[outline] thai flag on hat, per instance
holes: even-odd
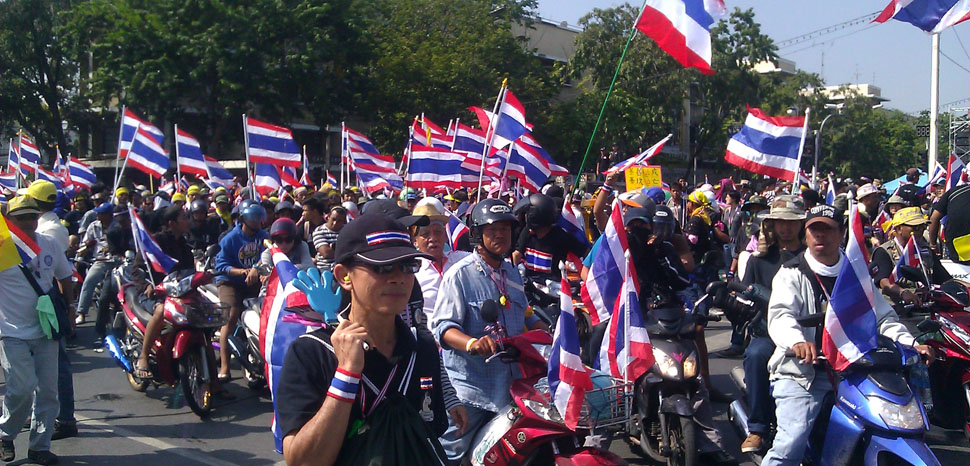
[[[156,141],[158,145],[162,145],[164,141],[164,133],[159,129],[147,121],[142,119],[126,108],[122,117],[122,125],[119,149],[119,158],[126,158],[140,128],[148,133],[152,139]]]
[[[260,315],[259,345],[266,363],[265,371],[274,406],[274,415],[271,427],[274,437],[276,452],[282,452],[282,440],[284,434],[276,423],[276,397],[278,382],[287,350],[293,341],[314,328],[297,322],[289,321],[283,318],[293,313],[286,308],[309,306],[306,295],[291,284],[299,272],[286,255],[275,246],[271,246],[270,249],[275,266],[267,281],[266,291]]]
[[[458,190],[462,185],[462,179],[461,166],[465,159],[465,155],[441,148],[411,145],[410,158],[408,165],[408,171],[406,176],[409,186],[420,189],[422,188],[432,190],[438,187],[444,187]]]
[[[6,224],[11,234],[11,238],[15,244],[23,264],[29,264],[41,251],[41,249],[34,239],[30,237],[11,222],[7,222]],[[1,216],[0,221],[3,221]]]
[[[656,42],[658,46],[685,67],[695,67],[705,74],[713,74],[711,67],[712,53],[710,27],[715,21],[714,17],[726,14],[726,8],[722,0],[646,0],[635,27]]]
[[[38,148],[30,138],[25,134],[21,134],[19,147],[20,151],[20,157],[19,161],[22,172],[33,172],[40,164],[40,157],[41,155]]]
[[[180,171],[202,177],[208,176],[207,164],[198,140],[188,133],[180,129],[176,133],[177,161]]]
[[[332,186],[337,187],[338,185],[338,181],[336,177],[329,173],[329,169],[326,172],[326,177],[327,183],[328,183]]]
[[[234,184],[231,172],[224,168],[219,161],[212,157],[208,156],[204,156],[209,181],[214,181],[226,187],[232,186]]]
[[[970,18],[970,2],[963,0],[892,0],[886,7],[872,22],[877,23],[882,23],[892,19],[909,23],[924,31],[932,33],[938,33],[947,28]]]
[[[17,190],[17,178],[18,174],[15,172],[4,172],[0,174],[0,188],[1,188],[13,191]]]
[[[166,274],[179,262],[165,254],[149,233],[138,216],[136,211],[133,206],[129,205],[128,209],[131,220],[131,227],[136,246],[146,256],[148,261],[156,272]]]
[[[639,298],[639,283],[628,251],[626,255],[625,277],[622,284],[621,291],[617,298],[607,334],[604,338],[596,361],[599,369],[609,372],[613,377],[628,380],[635,380],[653,366],[655,362],[649,336],[643,323]]]
[[[257,192],[261,195],[265,196],[273,191],[278,190],[281,186],[280,174],[278,168],[274,165],[263,163],[256,163],[254,171],[254,185]]]
[[[596,325],[610,317],[624,279],[626,263],[624,259],[624,253],[628,248],[627,237],[622,218],[621,207],[614,201],[611,214],[604,231],[598,251],[589,269],[588,275],[581,288],[582,299],[589,313],[592,324]]]
[[[637,155],[621,162],[603,172],[603,174],[609,175],[613,173],[625,171],[629,168],[639,165],[644,165],[648,163],[650,159],[660,152],[666,142],[667,142],[672,138],[672,134],[668,134],[667,136],[649,148]]]
[[[828,177],[828,187],[825,198],[825,204],[829,205],[833,205],[836,197],[835,184],[834,180],[831,174]]]
[[[560,312],[556,326],[548,366],[548,381],[551,400],[561,414],[565,425],[571,429],[576,429],[584,401],[585,391],[594,389],[587,367],[583,364],[580,354],[580,346],[577,325],[571,295],[567,292],[570,288],[563,267],[560,296]]]
[[[365,235],[366,242],[368,246],[371,246],[390,241],[402,241],[409,242],[411,241],[410,237],[407,233],[396,231],[380,231]]]
[[[921,259],[919,249],[914,241],[914,237],[912,234],[903,249],[899,259],[894,267],[891,278],[894,283],[901,279],[902,277],[900,266],[907,266],[919,268],[921,265]]]
[[[449,216],[449,220],[446,228],[448,237],[453,250],[457,250],[459,247],[459,242],[461,238],[469,233],[469,229],[454,213],[448,212]]]
[[[97,182],[97,178],[92,168],[87,164],[72,156],[69,160],[68,166],[71,178],[74,184],[83,186],[89,188],[95,183]]]
[[[822,349],[825,356],[836,371],[842,371],[875,347],[878,332],[875,311],[874,285],[868,270],[869,258],[865,243],[864,228],[858,209],[858,205],[853,204],[850,209],[849,223],[850,231],[843,264],[835,283],[825,317],[822,339]]]
[[[548,273],[552,273],[552,254],[541,251],[531,248],[527,248],[525,252],[525,268],[537,272]]]
[[[248,139],[248,147],[250,162],[297,167],[301,166],[301,159],[302,155],[294,139],[290,130],[284,127],[274,125],[250,118],[246,118],[246,128]]]
[[[161,178],[168,169],[170,165],[170,161],[168,153],[163,149],[158,141],[153,138],[152,134],[143,128],[139,128],[132,143],[128,152],[127,162],[135,168],[141,171],[157,178]]]
[[[798,153],[801,141],[805,136],[805,116],[785,116],[773,117],[765,115],[759,108],[749,108],[749,113],[741,130],[731,138],[727,146],[725,160],[732,164],[752,172],[785,180],[793,180],[798,170]]]
[[[945,192],[964,183],[963,177],[966,166],[960,158],[954,154],[950,154],[947,167],[946,181],[944,189]]]

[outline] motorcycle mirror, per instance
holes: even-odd
[[[928,319],[924,319],[924,320],[918,323],[917,327],[920,332],[927,333],[933,333],[937,332],[942,328],[942,324],[940,321]]]
[[[796,317],[796,321],[803,327],[816,327],[820,326],[823,322],[824,318],[824,313],[819,313],[811,314],[806,316],[802,316]]]
[[[488,299],[482,304],[480,312],[482,319],[489,323],[493,323],[497,322],[498,316],[500,310],[498,305],[493,299]]]
[[[908,280],[919,283],[924,283],[926,279],[925,279],[924,275],[920,269],[912,266],[900,265],[899,268],[901,275]]]
[[[213,244],[208,247],[206,251],[206,257],[214,257],[220,250],[220,246],[217,244]]]

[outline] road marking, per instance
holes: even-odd
[[[117,436],[140,443],[153,448],[177,455],[195,462],[215,466],[236,466],[235,463],[224,461],[211,456],[197,449],[191,449],[177,446],[173,444],[154,438],[144,436],[132,430],[126,428],[113,425],[103,421],[94,419],[75,413],[78,423],[112,433]]]

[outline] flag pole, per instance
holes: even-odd
[[[584,168],[603,117],[608,100],[611,95],[626,54],[637,30],[636,25],[645,8],[641,7],[641,10],[631,29],[630,34],[621,55],[600,110],[581,163],[580,168],[574,181],[573,189],[578,188],[579,182],[579,178],[578,174],[582,173]]]
[[[628,379],[630,359],[630,316],[632,303],[630,302],[629,295],[625,290],[623,290],[625,303],[623,320],[624,326],[624,341],[625,357],[623,374],[624,380],[624,384],[628,383]],[[631,257],[629,249],[624,252],[625,267],[629,268],[632,264],[630,259]],[[624,279],[632,277],[631,271],[626,271]]]
[[[250,171],[250,156],[248,132],[248,124],[247,115],[243,113],[242,117],[244,133],[244,138],[246,161],[246,165],[245,169],[247,176],[247,185],[250,189],[249,190],[251,198],[256,200],[253,175]]]
[[[182,176],[181,172],[180,155],[178,140],[178,125],[174,123],[174,125],[176,143],[175,145],[177,176],[180,181]],[[150,176],[150,185],[152,180],[151,179],[152,177]]]
[[[805,118],[803,126],[803,134],[799,146],[796,165],[794,174],[791,194],[797,194],[799,191],[799,182],[801,170],[800,165],[802,159],[805,143],[807,136],[811,109],[809,106],[805,111]]]
[[[929,133],[928,166],[927,173],[931,175],[937,160],[939,143],[938,130],[939,96],[939,65],[940,43],[940,33],[932,33],[931,58],[931,91],[930,114]]]
[[[341,160],[340,171],[340,190],[342,191],[347,185],[345,182],[345,170],[349,171],[346,151],[345,132],[345,123],[341,121],[341,133],[340,150],[341,154],[340,156]],[[349,173],[347,180],[349,183]]]
[[[492,129],[493,120],[497,120],[497,113],[500,106],[504,100],[508,78],[504,78],[491,115],[485,129],[485,133],[487,138],[485,146],[483,150],[478,183],[476,193],[480,202],[481,198],[481,189],[483,180],[484,170],[488,153],[491,149],[494,136]]]
[[[23,176],[24,177],[23,173],[24,157],[22,148],[23,146],[22,142],[23,138],[23,131],[19,129],[18,134],[18,148],[19,152],[18,157],[18,166],[17,187],[19,191],[21,184],[20,178]]]
[[[123,138],[124,116],[126,112],[126,105],[123,105],[121,111],[119,115],[119,131],[117,153],[116,155],[114,177],[114,189],[117,189],[118,181],[120,176],[119,172],[119,168],[118,164],[121,158],[121,145]],[[137,133],[137,127],[136,130]]]

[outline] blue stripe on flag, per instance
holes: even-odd
[[[793,159],[797,159],[798,151],[801,139],[798,137],[776,137],[766,133],[759,131],[747,126],[743,126],[741,130],[732,138],[753,149],[759,152],[771,155],[781,156]]]

